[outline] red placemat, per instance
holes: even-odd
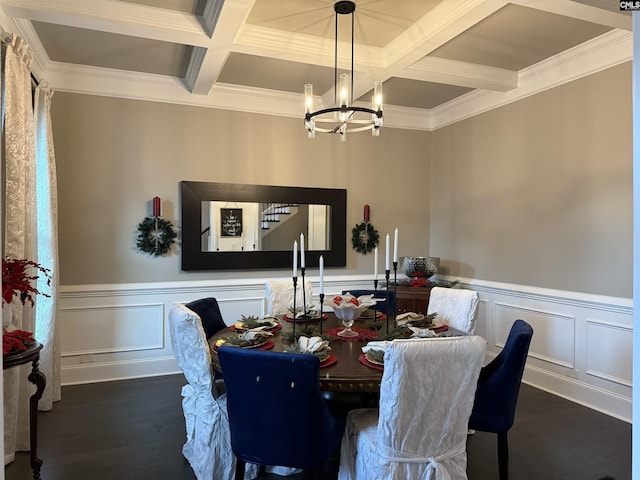
[[[326,333],[330,334],[333,338],[337,340],[348,341],[364,341],[376,339],[379,336],[377,331],[364,328],[351,328],[354,332],[358,333],[358,336],[350,337],[343,337],[338,335],[338,332],[344,330],[344,327],[335,328],[327,329]]]
[[[276,326],[270,329],[267,329],[265,330],[271,333],[275,333],[281,330],[282,329],[282,325],[281,324],[277,324]],[[229,329],[230,331],[235,332],[239,330],[240,331],[246,331],[243,329],[238,329],[234,326],[230,326]]]
[[[275,344],[272,340],[268,340],[265,344],[258,346],[260,347],[255,347],[252,349],[259,350],[267,350],[272,349],[275,345]],[[213,345],[212,349],[217,351],[218,347],[217,345]],[[228,346],[238,346],[236,345],[228,344],[230,345]],[[241,348],[251,348],[249,347],[238,347]]]
[[[440,327],[431,330],[434,331],[436,333],[440,333],[448,330],[448,325],[445,324]]]
[[[263,345],[259,347],[256,347],[255,350],[268,350],[273,348],[275,344],[274,343],[273,341],[269,340]]]
[[[320,317],[316,318],[310,318],[312,319],[304,318],[296,318],[296,324],[301,323],[307,323],[318,322],[320,321]],[[292,323],[294,319],[287,314],[284,315],[283,316],[283,320],[287,321]],[[328,314],[324,313],[323,313],[322,317],[323,321],[328,319]]]
[[[382,371],[385,369],[382,365],[378,365],[370,362],[370,361],[366,359],[366,355],[364,353],[359,356],[359,361],[364,365],[371,368]]]
[[[337,358],[336,355],[332,354],[330,354],[330,356],[324,361],[320,363],[320,368],[326,367],[334,364],[337,362]]]
[[[383,313],[379,312],[379,315],[375,317],[375,321],[377,322],[384,321],[387,319],[387,315]],[[362,317],[362,316],[355,320],[357,321],[370,322],[374,322],[374,318],[372,317]]]

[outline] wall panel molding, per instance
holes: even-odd
[[[523,381],[534,386],[629,422],[631,418],[631,378],[633,323],[633,299],[611,297],[470,279],[459,279],[461,288],[475,289],[480,295],[476,332],[488,341],[487,362],[500,352],[513,321],[520,317],[533,325],[534,334]],[[85,383],[177,373],[179,369],[173,357],[168,328],[168,312],[174,302],[185,302],[209,296],[217,297],[225,322],[231,325],[243,315],[260,315],[265,312],[264,279],[226,279],[217,280],[135,284],[62,286],[60,297],[60,322],[62,326],[63,357],[61,361],[63,384]],[[336,275],[325,279],[325,294],[329,295],[346,289],[371,288],[369,275]],[[131,340],[121,333],[131,334],[131,324],[141,337]],[[318,282],[311,282],[314,292],[318,291]]]

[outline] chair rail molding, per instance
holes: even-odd
[[[461,287],[477,291],[480,297],[476,333],[486,339],[488,344],[487,362],[500,352],[513,321],[521,317],[533,326],[534,332],[523,382],[631,423],[632,373],[633,299],[603,296],[465,278],[439,277],[444,280],[459,280]],[[216,297],[226,323],[231,325],[243,315],[263,315],[266,311],[265,280],[288,280],[270,277],[262,278],[124,284],[66,285],[60,287],[61,373],[65,385],[180,373],[171,348],[168,326],[168,313],[172,304],[210,296]],[[370,275],[326,275],[324,281],[325,295],[338,294],[343,290],[371,288]],[[318,279],[312,278],[314,300],[317,305]]]

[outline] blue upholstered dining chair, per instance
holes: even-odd
[[[387,292],[386,290],[374,290],[360,289],[358,290],[343,290],[342,293],[343,294],[349,293],[357,297],[364,295],[369,295],[373,294],[375,298],[380,298],[389,299],[382,302],[377,302],[377,310],[387,315],[391,315],[395,314],[395,293],[392,289]]]
[[[227,327],[227,326],[222,317],[217,300],[213,297],[209,297],[195,300],[184,305],[199,316],[207,339],[209,338],[219,331]]]
[[[218,349],[219,361],[224,374],[227,391],[227,406],[231,432],[231,446],[236,458],[236,480],[244,479],[244,463],[248,462],[262,466],[278,465],[302,469],[313,475],[313,470],[323,466],[340,445],[343,427],[330,413],[319,389],[319,360],[315,356],[296,353],[262,351],[223,346]]]
[[[494,360],[481,369],[473,407],[469,423],[470,429],[493,433],[497,433],[499,474],[500,480],[508,480],[508,443],[507,432],[513,425],[518,396],[529,348],[533,333],[532,327],[521,319],[514,321],[503,349]]]

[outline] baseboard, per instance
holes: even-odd
[[[67,366],[61,367],[61,385],[70,385],[91,383],[168,375],[182,373],[176,362],[175,358],[171,357],[161,358],[145,359],[96,363]]]

